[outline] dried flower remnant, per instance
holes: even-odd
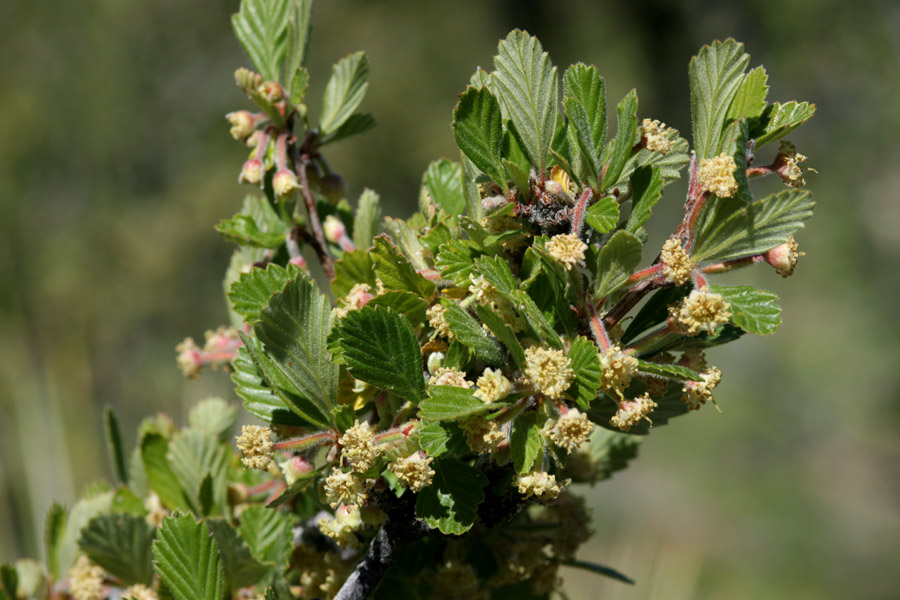
[[[670,237],[663,246],[660,256],[663,274],[669,282],[679,286],[684,284],[690,279],[690,275],[694,265],[690,257],[683,248],[680,240],[675,237]]]
[[[803,187],[806,183],[803,174],[803,170],[799,165],[807,160],[807,157],[796,152],[796,148],[793,143],[786,141],[782,141],[780,145],[778,154],[775,165],[775,169],[786,185],[797,188]]]
[[[575,373],[571,366],[571,360],[560,350],[544,347],[531,347],[525,350],[525,357],[526,361],[525,374],[528,380],[542,393],[552,399],[559,399],[571,384],[575,377]]]
[[[712,367],[702,374],[701,373],[702,381],[699,382],[691,381],[685,383],[682,389],[683,393],[682,398],[690,411],[697,410],[708,401],[714,402],[712,391],[721,381],[721,372],[717,367]]]
[[[675,144],[675,140],[670,140],[669,137],[670,128],[666,127],[665,123],[661,123],[660,120],[645,118],[640,126],[644,147],[653,152],[666,155],[671,151]]]
[[[734,158],[722,152],[719,156],[707,159],[701,159],[698,174],[698,178],[702,189],[721,198],[733,197],[739,187],[734,177],[734,172],[737,167]]]
[[[240,436],[236,440],[237,446],[244,456],[242,462],[245,467],[260,470],[269,470],[274,463],[273,443],[271,439],[271,430],[267,427],[252,425],[244,425]]]
[[[587,245],[582,242],[577,235],[570,233],[568,234],[561,234],[553,236],[546,244],[546,249],[552,258],[563,265],[566,270],[571,270],[576,266],[583,263],[587,249]]]
[[[648,416],[658,405],[646,394],[632,400],[623,400],[619,402],[619,410],[609,421],[610,425],[626,432],[639,423],[642,419],[648,421],[652,426],[652,422]]]
[[[710,292],[705,288],[691,290],[690,294],[684,299],[680,306],[670,307],[670,314],[673,319],[676,329],[690,336],[695,336],[704,330],[713,334],[718,327],[728,322],[732,315],[729,304],[722,295]]]

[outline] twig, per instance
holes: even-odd
[[[314,199],[312,195],[306,171],[306,166],[309,162],[307,153],[302,155],[295,144],[291,144],[291,151],[296,173],[300,182],[301,192],[304,198],[309,216],[310,226],[313,233],[315,244],[313,244],[316,253],[329,280],[333,280],[335,275],[333,261],[327,246],[321,222],[318,215]]]

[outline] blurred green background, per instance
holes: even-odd
[[[782,294],[786,321],[774,339],[752,339],[711,353],[726,375],[716,394],[723,414],[708,408],[653,432],[634,467],[590,491],[597,535],[580,556],[619,568],[639,581],[634,588],[564,569],[570,598],[897,598],[900,592],[900,445],[896,432],[900,423],[896,260],[900,257],[900,144],[900,4],[888,1],[790,0],[709,4],[696,0],[443,2],[321,1],[315,8],[311,63],[311,98],[319,98],[333,61],[358,48],[370,52],[371,88],[363,106],[380,121],[374,132],[335,148],[329,158],[351,185],[354,199],[366,185],[380,191],[391,215],[406,216],[413,210],[422,171],[433,157],[457,157],[448,123],[456,97],[477,65],[489,67],[498,39],[517,26],[536,34],[561,68],[577,60],[596,64],[606,79],[611,105],[634,85],[640,93],[640,113],[690,132],[687,61],[702,43],[732,35],[745,43],[753,65],[766,64],[774,100],[813,100],[819,106],[815,120],[791,137],[820,174],[806,177],[819,202],[815,219],[798,237],[806,256],[792,279],[783,281],[767,266],[740,273],[738,277]],[[140,418],[163,410],[181,421],[193,402],[212,393],[236,400],[222,372],[187,382],[174,367],[175,343],[226,321],[220,283],[231,249],[210,227],[238,209],[245,190],[235,183],[245,151],[229,137],[223,114],[248,105],[231,81],[234,67],[248,64],[230,31],[229,18],[238,2],[95,0],[68,2],[0,1],[0,393],[0,560],[39,555],[44,516],[51,501],[70,503],[88,483],[111,475],[104,454],[100,409],[110,403],[119,413],[129,446]],[[670,186],[661,213],[674,226],[685,185]]]

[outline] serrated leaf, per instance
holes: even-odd
[[[514,290],[518,288],[518,283],[510,268],[508,263],[501,256],[484,256],[475,258],[474,263],[480,274],[484,276],[487,281],[505,295],[511,294]]]
[[[731,304],[732,320],[736,325],[745,331],[760,335],[767,335],[775,332],[781,323],[781,308],[777,305],[778,296],[774,293],[758,289],[751,286],[732,286],[710,285],[710,291],[720,294]]]
[[[305,426],[310,424],[294,412],[290,404],[273,392],[272,388],[261,375],[250,355],[247,345],[253,345],[258,356],[264,356],[260,342],[254,338],[245,338],[245,344],[238,349],[237,356],[232,362],[234,369],[231,377],[236,387],[235,391],[244,401],[243,405],[246,410],[255,416],[274,425],[299,426]]]
[[[151,433],[144,436],[141,443],[141,455],[144,468],[151,489],[156,493],[163,505],[173,510],[180,510],[188,512],[195,508],[185,495],[178,478],[172,468],[168,458],[169,443],[165,438],[158,434]]]
[[[299,414],[311,422],[324,427],[331,423],[331,409],[337,402],[338,367],[332,360],[326,346],[333,319],[329,302],[314,283],[304,272],[300,272],[294,279],[288,282],[282,291],[274,295],[268,304],[260,313],[260,321],[254,324],[255,335],[263,344],[269,358],[296,391],[290,398]]]
[[[550,322],[533,300],[524,290],[516,290],[511,294],[511,298],[516,309],[525,320],[528,331],[530,335],[547,343],[557,349],[562,349],[563,346],[562,341]]]
[[[270,232],[260,231],[254,219],[248,215],[238,214],[231,219],[220,221],[214,228],[227,239],[238,244],[270,249],[278,248],[285,243],[285,237],[283,232],[274,231]]]
[[[638,370],[641,372],[677,380],[686,381],[702,381],[702,377],[694,371],[688,368],[679,365],[654,363],[638,359]]]
[[[18,573],[13,565],[5,564],[0,564],[0,600],[17,600],[19,583]]]
[[[457,145],[475,166],[504,188],[506,184],[505,170],[501,161],[501,153],[503,133],[500,105],[488,88],[470,88],[460,95],[460,99],[453,112],[452,128]]]
[[[311,27],[312,0],[290,0],[288,14],[286,52],[284,70],[285,80],[292,80],[296,72],[304,66],[307,54]],[[290,93],[293,104],[299,104],[302,100],[301,94],[300,99],[294,100],[296,91],[292,83]]]
[[[813,103],[791,101],[783,104],[777,103],[769,106],[764,113],[760,116],[758,124],[750,134],[755,138],[757,149],[763,145],[780,139],[793,131],[814,115],[816,107]],[[762,131],[758,131],[761,127]]]
[[[508,349],[517,366],[524,368],[526,363],[525,358],[524,351],[519,340],[514,331],[504,320],[491,309],[483,305],[477,305],[474,310],[478,316],[488,327],[491,331],[504,345]]]
[[[266,505],[267,508],[274,509],[286,503],[301,494],[312,483],[324,473],[330,467],[326,464],[319,468],[304,475],[297,477],[295,481],[285,489],[275,498],[269,501]]]
[[[384,222],[385,228],[393,241],[398,246],[404,257],[406,257],[417,272],[429,268],[429,264],[425,259],[426,250],[419,238],[418,232],[410,224],[403,220],[390,217],[386,217]]]
[[[597,279],[595,286],[595,297],[600,298],[606,296],[628,282],[629,278],[640,263],[642,250],[642,244],[634,235],[625,231],[617,231],[598,252]]]
[[[766,99],[769,88],[767,84],[768,77],[764,68],[760,66],[751,70],[745,75],[729,108],[726,115],[726,122],[738,119],[757,117],[762,114],[766,107]]]
[[[469,218],[475,219],[479,221],[483,218],[482,198],[476,180],[479,175],[478,170],[466,155],[460,152],[460,161],[463,167],[463,191],[466,201],[466,212]]]
[[[375,290],[377,286],[371,256],[365,249],[359,248],[355,250],[344,252],[340,259],[335,262],[335,278],[331,284],[334,295],[338,298],[343,298],[350,292],[354,285],[363,283],[369,285],[371,290]]]
[[[207,526],[213,534],[222,559],[223,570],[228,589],[233,593],[242,588],[256,584],[272,569],[272,565],[264,565],[253,557],[247,544],[234,527],[222,518],[212,518],[207,520]]]
[[[804,222],[811,217],[815,203],[810,192],[801,190],[787,189],[771,195],[763,199],[726,214],[725,218],[710,222],[692,250],[692,258],[696,261],[719,261],[762,253],[782,243],[786,243],[789,236],[804,226]],[[720,204],[736,202],[732,199],[711,198],[706,207],[705,211],[714,211]]]
[[[425,421],[419,429],[419,439],[421,447],[432,457],[447,456],[458,456],[469,452],[465,436],[457,424],[452,422]]]
[[[237,408],[221,398],[215,397],[209,397],[197,403],[190,411],[188,415],[189,426],[193,429],[220,438],[228,433],[233,426],[237,415]]]
[[[423,177],[422,183],[428,191],[436,204],[449,214],[455,216],[462,214],[466,206],[466,202],[462,187],[462,168],[460,164],[452,162],[446,159],[441,159],[430,163]]]
[[[503,354],[496,342],[484,330],[479,322],[456,303],[450,300],[443,300],[442,303],[446,310],[444,316],[452,332],[461,343],[472,349],[476,356],[487,363],[493,365],[499,365],[503,363]]]
[[[599,180],[602,167],[600,160],[606,135],[606,101],[604,80],[593,65],[589,66],[579,63],[568,68],[564,75],[564,86],[565,108],[575,134],[576,148],[569,146],[570,154],[580,151],[583,163],[589,170],[595,181]],[[579,173],[580,179],[585,179],[585,173]]]
[[[309,79],[307,68],[301,67],[294,71],[294,73],[290,80],[289,97],[291,103],[296,106],[302,104],[308,87]]]
[[[236,35],[255,67],[264,79],[276,81],[280,79],[281,62],[284,56],[287,38],[286,30],[290,3],[285,1],[259,0],[242,0],[238,13],[232,15],[232,25]]]
[[[619,218],[619,204],[612,196],[604,196],[588,208],[585,215],[585,222],[594,229],[602,234],[611,231],[616,225]]]
[[[616,184],[620,181],[625,166],[632,153],[637,131],[637,114],[638,100],[636,92],[633,88],[617,106],[617,132],[603,179],[601,188],[606,189]]]
[[[375,273],[384,285],[385,289],[397,289],[411,291],[425,298],[431,298],[434,292],[435,286],[434,282],[425,279],[421,274],[417,273],[410,261],[398,251],[386,235],[379,235],[374,240],[374,248],[371,252]]]
[[[710,45],[702,47],[697,56],[693,57],[690,63],[690,75],[693,133],[693,145],[698,159],[708,158],[718,155],[722,134],[728,110],[744,79],[744,72],[749,62],[749,55],[743,52],[743,45],[730,38],[723,42],[715,41]]]
[[[537,423],[538,412],[528,412],[520,415],[514,419],[510,440],[510,453],[516,472],[521,474],[530,471],[536,459],[543,449],[543,437],[541,433],[541,426]]]
[[[337,334],[340,346],[349,371],[353,377],[369,383],[403,398],[417,403],[426,397],[421,350],[412,326],[406,317],[385,307],[368,305],[349,313],[339,322]]]
[[[690,162],[688,141],[678,135],[678,131],[670,128],[667,134],[667,139],[675,143],[666,155],[643,148],[630,157],[620,177],[620,181],[630,176],[635,170],[644,166],[654,166],[659,168],[663,179],[666,182],[679,179],[681,175],[680,171]]]
[[[153,575],[151,544],[156,534],[156,528],[143,517],[125,514],[107,514],[93,518],[81,532],[79,543],[81,550],[95,563],[101,566],[108,573],[119,579],[126,585],[140,584],[150,585]]]
[[[375,118],[371,114],[365,113],[357,113],[351,115],[335,130],[331,133],[321,138],[320,146],[324,146],[341,140],[364,133],[374,128],[377,123]]]
[[[392,290],[386,292],[371,299],[367,304],[373,306],[383,306],[403,315],[412,323],[423,323],[426,319],[426,313],[428,306],[424,300],[411,292],[399,290]]]
[[[246,323],[252,324],[260,319],[260,312],[268,303],[274,294],[281,291],[290,279],[296,276],[300,270],[297,266],[290,264],[285,268],[271,262],[265,269],[259,268],[252,268],[249,272],[241,274],[240,279],[231,285],[231,290],[228,296],[231,301],[233,310],[244,317]]]
[[[155,560],[155,569],[163,583],[167,586],[177,600],[221,600],[224,590],[224,574],[221,558],[212,535],[202,522],[196,522],[192,515],[177,515],[165,517],[152,547]]]
[[[429,396],[420,403],[420,414],[423,419],[433,421],[456,420],[484,412],[492,408],[493,404],[487,404],[474,396],[474,389],[445,385],[431,385],[428,389]]]
[[[661,197],[664,183],[660,169],[656,167],[645,166],[637,168],[632,174],[630,181],[632,196],[632,210],[625,229],[631,233],[636,233],[647,221],[651,215],[652,209]]]
[[[249,507],[241,513],[241,522],[238,529],[241,535],[246,542],[255,558],[261,561],[280,565],[285,564],[292,548],[292,541],[291,520],[286,514],[274,509],[256,505]]]
[[[319,129],[324,136],[334,132],[349,119],[361,102],[367,90],[367,80],[369,67],[367,58],[364,52],[357,52],[339,60],[333,67],[332,75],[327,84],[324,95]]]
[[[558,82],[556,69],[536,38],[523,31],[514,30],[498,45],[498,54],[494,59],[496,70],[494,76],[499,98],[506,117],[513,123],[524,150],[531,163],[543,172],[555,132],[558,110]]]
[[[435,263],[437,267],[441,269],[441,274],[443,278],[452,280],[456,283],[468,282],[470,274],[475,270],[475,259],[483,254],[476,243],[470,240],[452,240],[441,246],[437,255]]]
[[[104,408],[104,430],[109,460],[112,468],[118,480],[122,483],[127,484],[128,480],[127,466],[117,418],[114,411],[109,405]]]
[[[381,208],[379,195],[371,189],[365,188],[358,201],[358,207],[354,218],[353,233],[353,240],[356,247],[360,249],[368,249],[372,244],[373,239],[378,233],[379,225],[381,221]]]
[[[200,501],[202,486],[207,475],[211,480],[211,504],[208,509],[215,512],[224,511],[226,504],[226,496],[228,457],[225,447],[213,436],[193,429],[182,430],[174,436],[169,444],[169,461],[172,471],[176,476],[186,494],[196,501],[196,506],[203,506]]]
[[[425,520],[429,527],[438,529],[446,535],[461,535],[473,527],[477,514],[477,507],[484,499],[483,489],[489,480],[478,470],[454,458],[444,458],[433,461],[432,467],[435,473],[432,484],[419,493],[416,504],[416,516]]]
[[[566,395],[572,396],[581,409],[587,410],[592,402],[597,396],[602,380],[602,372],[599,355],[596,345],[585,337],[579,336],[573,342],[567,354],[570,361],[570,367],[575,373],[575,378]]]

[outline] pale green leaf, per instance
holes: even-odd
[[[272,569],[272,565],[265,565],[256,560],[252,555],[245,541],[238,533],[234,527],[222,518],[212,518],[207,520],[207,525],[213,534],[222,559],[224,574],[228,589],[234,592],[242,588],[256,584]]]
[[[367,90],[368,85],[367,81],[369,69],[368,60],[364,52],[357,52],[339,60],[333,68],[332,76],[327,83],[323,99],[322,114],[320,121],[320,131],[325,136],[336,131],[343,123],[349,119],[361,102]]]
[[[298,274],[300,270],[297,266],[290,264],[285,268],[271,262],[266,268],[253,268],[248,272],[242,273],[238,281],[232,284],[230,292],[228,296],[231,301],[233,310],[244,317],[246,323],[252,324],[260,319],[260,312],[269,302],[274,294],[281,291],[289,281]]]
[[[688,141],[681,137],[676,129],[669,128],[667,134],[667,140],[675,142],[672,148],[665,154],[642,148],[632,155],[627,162],[619,179],[623,181],[631,176],[635,170],[643,166],[654,166],[659,168],[664,182],[680,179],[682,169],[690,162],[689,147]]]
[[[632,197],[632,209],[627,223],[626,230],[631,233],[636,233],[647,221],[651,217],[652,209],[661,197],[664,183],[660,168],[645,166],[636,169],[631,176],[630,182]]]
[[[215,397],[209,397],[197,403],[190,411],[188,415],[189,426],[193,429],[221,438],[227,434],[233,426],[237,415],[237,408],[221,398]]]
[[[169,461],[172,471],[176,476],[186,494],[200,506],[201,490],[206,476],[210,477],[211,493],[209,510],[215,513],[225,512],[226,504],[228,454],[224,446],[214,436],[192,429],[178,432],[169,443]]]
[[[502,134],[502,118],[499,104],[497,100],[486,87],[468,89],[461,95],[458,103],[454,109],[452,128],[457,145],[475,166],[504,188],[506,184],[505,170],[501,162]]]
[[[290,0],[288,12],[287,35],[286,51],[284,71],[285,81],[291,81],[295,74],[306,62],[311,26],[311,17],[313,0]],[[293,99],[296,91],[292,84],[290,92]],[[298,104],[302,100],[298,100],[293,103]]]
[[[395,244],[398,246],[402,253],[410,262],[417,271],[419,271],[429,268],[429,264],[425,259],[426,250],[422,243],[416,230],[411,227],[406,221],[390,217],[386,217],[384,222],[385,228]]]
[[[408,259],[400,253],[386,235],[379,235],[374,240],[374,248],[371,253],[375,273],[382,282],[386,289],[395,289],[411,291],[425,298],[431,298],[434,292],[435,286],[434,282],[428,280],[418,273]]]
[[[774,293],[758,289],[751,286],[732,286],[710,285],[710,291],[720,294],[729,302],[733,322],[744,331],[760,335],[767,335],[775,332],[781,323],[781,308],[777,305],[778,296]]]
[[[587,209],[585,216],[585,222],[599,233],[607,233],[615,227],[619,218],[619,203],[611,196],[603,196]]]
[[[141,584],[150,586],[153,575],[151,545],[156,533],[155,527],[147,522],[144,517],[125,514],[107,514],[94,517],[81,532],[79,543],[81,550],[95,563],[101,566],[108,573],[119,579],[126,585]]]
[[[488,479],[477,469],[453,458],[443,458],[434,461],[432,467],[435,472],[432,484],[419,493],[416,503],[416,516],[425,520],[429,527],[438,529],[446,535],[460,535],[472,528],[477,516],[477,507],[484,499],[484,486],[488,484]]]
[[[749,61],[749,55],[744,53],[743,45],[730,38],[723,42],[715,41],[710,45],[702,47],[698,54],[690,61],[690,75],[694,150],[698,159],[708,158],[718,155],[720,150],[722,134],[729,108],[744,79],[744,73]]]
[[[291,521],[288,515],[275,509],[257,505],[249,507],[241,513],[241,522],[238,529],[241,536],[246,542],[250,549],[253,556],[259,561],[279,565],[286,563],[292,547],[292,540]]]
[[[44,550],[48,572],[54,579],[58,579],[62,577],[62,573],[59,567],[60,559],[60,545],[66,529],[67,511],[62,505],[54,502],[46,514],[43,536]]]
[[[324,136],[320,140],[320,146],[324,146],[344,139],[364,133],[374,128],[377,124],[375,119],[371,114],[365,113],[357,113],[351,115],[335,130],[329,134]]]
[[[617,132],[603,179],[601,188],[606,189],[620,182],[627,160],[631,157],[637,134],[637,116],[638,98],[635,90],[631,90],[617,106]]]
[[[462,214],[466,206],[466,202],[462,187],[462,168],[460,164],[452,162],[446,159],[441,159],[430,163],[423,177],[423,184],[436,204],[449,214],[455,216]]]
[[[365,188],[358,201],[358,207],[354,218],[353,235],[353,240],[356,247],[360,249],[366,249],[371,247],[373,239],[378,233],[379,227],[381,220],[381,208],[379,195],[371,189]]]
[[[286,49],[289,2],[280,0],[242,0],[238,13],[232,15],[232,25],[236,35],[257,70],[266,80],[279,81],[281,64]]]
[[[162,581],[172,593],[176,600],[221,600],[224,592],[224,575],[222,563],[215,541],[204,523],[196,521],[192,515],[176,515],[165,517],[152,547],[155,560],[155,569]]]
[[[442,246],[437,255],[435,263],[437,267],[441,269],[441,274],[443,278],[452,280],[458,284],[468,281],[471,273],[475,270],[475,259],[483,254],[476,243],[470,240],[451,240]]]
[[[61,522],[54,525],[63,527],[58,533],[55,556],[56,568],[61,577],[64,577],[75,561],[79,552],[78,542],[83,528],[96,516],[110,511],[113,493],[105,492],[83,498],[74,504],[64,522],[64,527]]]
[[[168,458],[169,444],[165,438],[158,434],[151,433],[144,436],[141,443],[141,452],[142,462],[150,487],[157,495],[164,506],[170,509],[190,512],[196,508],[191,500],[186,497],[180,482],[172,468]]]
[[[642,244],[634,235],[625,231],[617,231],[598,252],[597,279],[595,286],[595,297],[600,298],[606,296],[627,283],[631,275],[640,263],[642,251]]]
[[[245,199],[242,209],[230,219],[221,221],[215,226],[216,230],[228,240],[243,246],[266,249],[278,248],[285,243],[286,226],[266,199],[249,195]]]
[[[766,99],[769,88],[767,84],[768,77],[764,68],[760,66],[751,70],[745,75],[727,112],[725,122],[743,118],[751,118],[760,116],[766,108]]]

